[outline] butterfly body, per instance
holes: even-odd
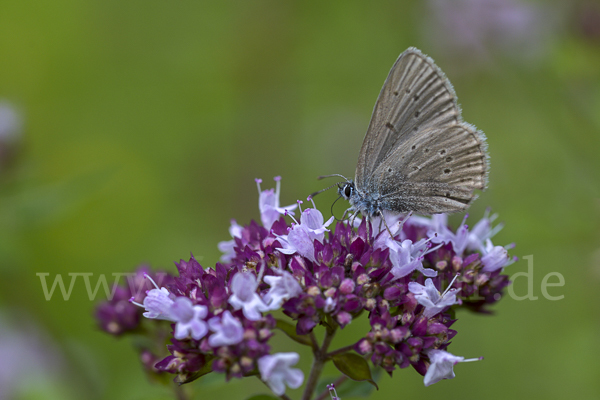
[[[486,189],[489,166],[485,134],[469,124],[463,122],[453,87],[443,73],[432,60],[415,48],[410,48],[401,54],[392,68],[375,105],[372,117],[360,151],[354,181],[349,180],[339,187],[338,193],[350,202],[350,212],[363,214],[368,217],[380,216],[384,210],[399,213],[412,212],[423,214],[450,213],[465,210],[476,197],[473,191]]]

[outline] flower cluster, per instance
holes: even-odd
[[[152,285],[143,296],[131,298],[127,308],[122,303],[128,293],[120,293],[112,301],[99,306],[98,315],[102,327],[110,333],[119,334],[135,327],[139,314],[129,307],[140,309],[146,319],[167,320],[173,330],[169,354],[154,366],[158,370],[176,375],[176,382],[188,382],[210,372],[223,373],[228,378],[258,375],[276,395],[284,395],[285,387],[298,388],[304,382],[304,372],[293,367],[299,360],[298,353],[272,353],[269,343],[276,327],[293,339],[312,348],[318,363],[324,363],[336,356],[351,354],[362,362],[367,359],[391,374],[396,369],[411,366],[425,377],[425,386],[454,376],[453,365],[465,359],[446,352],[448,345],[457,332],[451,328],[456,307],[465,307],[478,312],[487,312],[488,306],[498,301],[509,282],[502,270],[513,261],[507,251],[510,247],[493,246],[491,238],[501,228],[491,226],[495,216],[485,215],[470,231],[464,220],[457,230],[450,230],[445,215],[436,215],[431,218],[387,216],[383,230],[380,221],[362,220],[356,228],[345,222],[338,222],[334,230],[329,230],[334,217],[326,221],[311,199],[313,207],[302,209],[302,202],[288,207],[279,206],[280,178],[276,178],[277,190],[262,190],[257,179],[261,224],[254,222],[242,227],[233,220],[230,230],[232,240],[218,244],[224,255],[214,268],[203,268],[194,258],[176,263],[178,275],[158,285],[146,272],[147,285]],[[356,343],[329,353],[327,347],[336,330],[344,328],[363,313],[368,316],[371,329]],[[312,331],[323,325],[327,331],[323,346],[318,344]],[[280,308],[289,320],[276,320],[271,312]],[[299,215],[296,219],[292,210],[297,208]],[[314,382],[312,374],[308,386]]]
[[[153,281],[165,284],[173,280],[172,276],[164,272],[160,272],[152,273],[148,266],[140,266],[136,271],[127,277],[126,284],[117,286],[111,299],[98,305],[96,309],[96,318],[101,329],[110,334],[119,336],[125,333],[136,331],[140,325],[143,314],[143,309],[141,309],[130,302],[131,297],[138,302],[143,302],[147,295],[147,292],[153,288],[152,282],[145,277],[149,277]]]

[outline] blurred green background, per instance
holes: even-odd
[[[494,317],[461,312],[454,327],[459,332],[448,350],[457,355],[486,358],[483,362],[457,365],[455,379],[424,388],[421,376],[411,369],[398,370],[391,379],[385,375],[372,399],[409,397],[456,399],[466,398],[591,399],[600,398],[600,184],[600,3],[587,1],[522,3],[515,0],[434,1],[288,1],[41,1],[1,0],[0,5],[0,98],[20,113],[23,122],[20,139],[0,177],[0,310],[7,328],[37,332],[38,338],[25,339],[46,343],[30,356],[53,354],[44,372],[22,372],[12,382],[22,399],[169,399],[169,389],[149,384],[128,338],[116,339],[97,330],[93,316],[95,301],[90,301],[80,277],[67,302],[57,292],[46,302],[37,273],[49,273],[49,284],[56,275],[83,271],[97,275],[131,271],[142,262],[174,272],[173,261],[195,254],[206,268],[218,261],[217,242],[228,239],[229,219],[244,223],[259,216],[255,177],[264,178],[263,188],[272,187],[272,176],[282,175],[282,203],[289,204],[328,184],[315,180],[319,174],[340,173],[352,177],[358,153],[379,89],[397,56],[409,46],[417,46],[436,60],[455,86],[465,119],[487,133],[491,158],[490,187],[469,210],[473,224],[489,205],[507,225],[495,238],[495,244],[518,243],[512,253],[521,256],[533,255],[533,301],[506,298],[494,307]],[[257,380],[233,380],[227,385],[191,383],[197,398],[216,396],[237,400],[265,390]],[[565,296],[556,302],[544,298],[541,287],[545,275],[560,272],[566,284],[548,288],[550,296]],[[316,202],[326,215],[335,193],[326,193]],[[517,278],[514,291],[522,297],[529,288],[525,278]],[[524,259],[506,269],[509,274],[528,270]],[[359,323],[349,326],[347,335],[358,336],[362,328]],[[5,358],[0,374],[15,362]],[[287,391],[295,399],[300,391]]]

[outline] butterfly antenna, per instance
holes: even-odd
[[[340,174],[333,174],[329,175],[326,175],[317,177],[318,180],[325,179],[323,178],[335,177],[339,177],[343,178],[346,182],[349,182],[350,180],[344,176]]]
[[[315,192],[310,195],[310,198],[314,198],[314,196],[315,196],[334,187],[338,185],[342,182],[338,182],[324,189],[318,190],[320,191]]]

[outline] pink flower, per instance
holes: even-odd
[[[279,309],[283,302],[291,298],[299,296],[303,292],[302,288],[293,275],[286,271],[281,271],[281,277],[273,276],[266,276],[262,279],[272,287],[269,290],[262,299],[268,304],[270,310]]]
[[[288,235],[277,236],[278,240],[283,247],[276,250],[289,255],[297,253],[313,262],[317,262],[314,253],[314,239],[311,238],[309,231],[306,227],[301,224],[295,224],[289,231]]]
[[[216,332],[210,336],[208,342],[211,347],[217,347],[233,345],[240,343],[243,339],[243,335],[244,331],[241,323],[237,318],[233,317],[230,311],[226,311],[219,317],[211,318],[208,322],[211,331]]]
[[[428,277],[433,277],[437,276],[437,271],[428,268],[424,268],[422,263],[425,246],[424,241],[420,241],[415,244],[409,239],[405,240],[400,244],[396,241],[388,238],[386,243],[388,248],[390,249],[389,257],[393,266],[390,272],[394,277],[394,279],[398,279],[408,275],[415,270],[419,271],[424,275]]]
[[[291,388],[296,389],[302,385],[304,378],[303,372],[299,369],[290,367],[299,362],[299,354],[291,352],[289,353],[278,353],[261,357],[258,361],[259,370],[261,375],[261,379],[267,384],[276,395],[280,396],[285,393],[285,384]]]
[[[456,289],[450,289],[451,283],[443,294],[438,291],[434,285],[432,280],[429,277],[425,282],[425,287],[416,282],[410,282],[408,285],[409,291],[413,293],[419,304],[423,305],[426,309],[423,313],[424,317],[431,318],[440,312],[445,308],[454,304],[459,304],[459,302],[456,298],[456,293],[460,290]]]
[[[258,320],[262,317],[261,312],[270,310],[268,306],[267,306],[256,292],[258,285],[258,283],[255,277],[252,273],[244,272],[238,272],[233,277],[231,283],[231,288],[232,294],[228,301],[234,308],[236,310],[242,309],[245,317],[254,321]]]
[[[501,246],[494,246],[491,241],[492,240],[487,239],[484,254],[485,254],[481,259],[481,261],[484,266],[482,269],[483,272],[492,272],[502,268],[509,264],[509,260],[508,253],[507,249]]]
[[[227,241],[223,241],[218,243],[218,249],[223,253],[224,253],[221,257],[221,261],[225,263],[230,263],[235,256],[235,251],[234,251],[236,243],[234,238],[242,238],[242,233],[243,227],[237,224],[236,219],[231,219],[231,225],[229,229],[230,236],[234,239]]]
[[[324,238],[324,232],[329,230],[326,228],[333,222],[334,218],[333,215],[326,223],[321,212],[315,208],[308,208],[301,213],[300,225],[304,227],[307,231],[310,238],[314,240],[315,239],[322,243]]]
[[[280,185],[281,177],[278,176],[273,179],[276,181],[276,190],[268,189],[262,192],[260,184],[262,183],[262,179],[255,179],[259,193],[259,208],[261,216],[261,220],[264,227],[268,230],[270,230],[273,224],[279,217],[287,212],[287,213],[291,215],[295,214],[292,211],[298,206],[296,204],[284,207],[280,207]]]
[[[454,365],[460,362],[465,362],[478,361],[484,358],[481,357],[474,359],[465,359],[464,357],[456,356],[448,352],[441,350],[434,349],[426,352],[430,359],[431,363],[424,377],[424,385],[428,386],[436,383],[443,379],[451,379],[455,377],[453,370]]]

